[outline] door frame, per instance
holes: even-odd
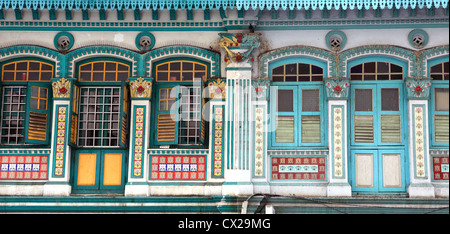
[[[72,156],[73,160],[72,167],[72,182],[71,180],[73,194],[97,194],[118,193],[123,194],[125,187],[127,175],[127,168],[128,151],[124,149],[79,149],[73,151]],[[93,153],[97,154],[96,157],[95,185],[90,186],[86,185],[77,185],[78,176],[79,153]],[[121,185],[103,185],[104,177],[103,179],[104,173],[105,154],[110,153],[122,153],[121,178]]]

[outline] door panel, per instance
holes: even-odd
[[[401,155],[399,154],[383,154],[382,157],[382,162],[383,167],[382,171],[383,183],[383,187],[390,187],[397,188],[401,187],[402,183],[401,182]]]
[[[78,170],[77,185],[80,186],[94,186],[96,183],[97,161],[97,154],[95,153],[80,153],[78,156]]]
[[[88,149],[81,149],[75,153],[74,166],[74,174],[73,193],[79,194],[116,193],[120,193],[124,192],[126,172],[126,154],[125,150],[115,149],[104,150],[94,149],[86,150]]]
[[[104,160],[103,185],[109,186],[107,185],[114,186],[120,186],[122,182],[122,160],[123,155],[120,153],[105,153],[104,156]]]
[[[374,186],[374,170],[373,172],[374,166],[374,155],[372,154],[355,154],[355,177],[356,187],[358,187],[373,188]]]

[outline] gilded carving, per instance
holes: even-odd
[[[152,82],[147,80],[142,77],[140,77],[135,80],[130,80],[130,84],[131,98],[151,98],[152,90]]]
[[[58,80],[53,82],[52,84],[53,90],[53,97],[56,98],[70,98],[70,96],[71,82],[65,78],[62,78]]]

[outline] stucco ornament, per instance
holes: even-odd
[[[209,95],[210,98],[213,99],[225,99],[226,97],[226,81],[221,79],[222,78],[218,78],[214,80],[213,80],[208,83]]]
[[[53,92],[53,97],[56,98],[70,98],[71,82],[65,78],[62,78],[58,80],[53,82],[52,84]]]
[[[407,93],[408,99],[428,99],[429,96],[432,78],[426,77],[407,77],[409,78],[405,78],[405,82],[407,89]]]
[[[259,39],[260,33],[249,33],[245,34],[241,33],[220,33],[221,38],[219,42],[220,47],[225,48],[226,54],[224,60],[228,66],[232,62],[238,63],[246,61],[252,65],[255,59],[252,55],[253,50],[259,46]],[[238,52],[233,52],[232,50],[247,50],[243,52],[240,51]]]
[[[130,88],[131,98],[150,98],[152,93],[152,82],[150,81],[145,80],[143,77],[140,77],[135,80],[130,80]]]
[[[347,99],[348,97],[349,90],[350,84],[350,78],[341,77],[338,77],[334,78],[324,78],[324,83],[326,88],[327,96],[330,99]]]

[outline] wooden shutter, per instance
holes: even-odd
[[[70,136],[69,145],[76,147],[77,145],[78,128],[79,108],[80,94],[80,90],[79,86],[74,84],[72,87],[71,94],[71,109],[70,116],[71,120],[70,127]]]
[[[129,92],[127,84],[125,81],[122,81],[121,90],[121,100],[122,100],[120,108],[120,121],[119,142],[119,146],[123,147],[123,148],[127,146],[128,141],[127,134],[128,130],[128,126],[129,101]]]
[[[158,89],[157,97],[156,102],[156,138],[155,145],[171,145],[178,144],[178,129],[179,107],[179,87],[177,86],[175,87],[165,87]],[[173,106],[172,108],[165,102],[173,102]],[[166,106],[166,108],[162,108],[162,106]]]
[[[399,115],[381,115],[381,142],[388,143],[397,143],[401,142],[401,116]]]
[[[29,83],[27,89],[27,93],[25,134],[25,143],[32,144],[42,144],[46,145],[49,144],[50,136],[50,125],[52,104],[51,99],[52,95],[51,90],[51,83]]]
[[[450,142],[449,141],[449,115],[436,115],[434,116],[435,134],[435,142],[446,143]]]
[[[320,116],[302,116],[301,119],[301,129],[302,143],[320,143],[321,141]]]
[[[358,143],[373,143],[374,141],[374,119],[373,115],[355,115],[354,118],[354,141]]]
[[[295,141],[295,117],[293,116],[280,116],[276,117],[276,142],[279,143],[294,143]]]
[[[204,94],[205,90],[208,91],[208,89],[205,89],[204,79],[200,79],[201,84],[200,101],[201,99],[200,114],[200,138],[200,142],[203,144],[205,144],[206,140],[207,132],[206,133],[207,126],[205,118],[203,118],[203,116],[205,112],[208,113],[208,110],[206,110],[206,98],[208,95]]]

